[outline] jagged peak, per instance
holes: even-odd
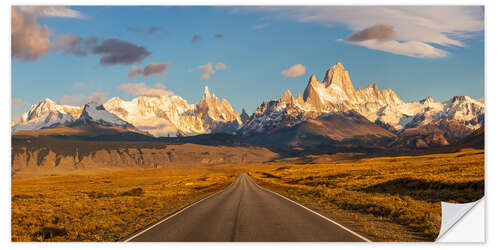
[[[302,93],[297,93],[297,97],[296,100],[302,100],[303,102],[303,98],[301,94]]]
[[[435,101],[432,97],[428,96],[427,97],[421,100],[420,99],[420,103],[424,104],[427,103],[434,103]]]
[[[203,99],[210,99],[210,92],[208,86],[205,86],[204,90],[204,94]]]
[[[458,102],[469,101],[474,100],[471,97],[467,96],[454,96],[451,100],[452,104],[454,102]]]
[[[49,98],[45,98],[41,100],[40,100],[38,104],[36,105],[32,105],[31,109],[32,108],[47,106],[50,106],[57,105],[56,102],[53,101]]]
[[[291,101],[293,98],[293,96],[290,90],[288,88],[284,93],[281,99],[284,101]]]
[[[342,63],[338,62],[336,64],[331,67],[326,71],[325,76],[323,82],[326,83],[331,83],[329,82],[333,79],[331,77],[337,72],[339,73],[344,72],[346,71]]]
[[[344,66],[339,62],[337,62],[337,63],[326,71],[325,76],[323,82],[327,88],[331,86],[331,85],[335,85],[337,86],[345,92],[350,93],[354,92],[354,88],[350,79],[348,71],[344,69]]]
[[[309,83],[314,82],[318,82],[317,78],[315,74],[312,74],[309,80]]]
[[[47,103],[56,103],[49,98],[44,98],[44,99],[39,102],[42,103],[44,102]]]
[[[332,68],[344,69],[344,67],[342,63],[341,62],[337,62]]]
[[[368,88],[370,88],[376,91],[377,93],[379,90],[377,84],[373,83],[371,84],[370,85],[369,83]]]
[[[114,97],[110,99],[107,101],[106,101],[107,103],[114,102],[120,102],[124,101],[123,99],[117,96],[115,97]]]

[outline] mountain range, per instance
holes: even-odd
[[[319,81],[315,75],[311,76],[303,94],[298,93],[296,97],[287,89],[281,98],[263,102],[250,116],[244,109],[241,114],[234,112],[230,103],[211,94],[207,86],[202,98],[198,104],[190,104],[180,96],[140,96],[128,101],[115,96],[103,104],[91,103],[80,106],[59,105],[47,98],[32,106],[12,128],[13,132],[25,130],[35,130],[59,127],[80,127],[88,125],[103,127],[116,127],[156,137],[181,137],[208,134],[226,133],[246,138],[253,143],[277,147],[295,147],[301,149],[319,145],[356,146],[378,145],[382,142],[383,147],[421,148],[446,145],[458,141],[484,125],[484,101],[471,98],[467,96],[456,96],[444,102],[437,102],[430,97],[414,102],[405,102],[391,89],[380,90],[375,83],[363,89],[355,89],[352,83],[348,72],[340,62],[326,71],[323,81]]]

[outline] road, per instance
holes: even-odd
[[[217,242],[232,241],[255,242],[274,242],[278,241],[287,242],[307,242],[322,241],[337,242],[368,241],[366,238],[319,214],[274,192],[262,188],[253,182],[247,174],[242,174],[229,186],[225,189],[189,206],[173,215],[168,217],[128,238],[126,241],[141,242]]]

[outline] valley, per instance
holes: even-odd
[[[13,177],[12,182],[12,241],[116,241],[212,193],[221,190],[235,180],[241,173],[246,173],[261,186],[277,192],[337,221],[374,241],[433,241],[440,229],[440,201],[455,202],[472,202],[484,196],[484,149],[466,148],[448,148],[440,151],[418,151],[394,154],[343,153],[280,158],[268,162],[231,164],[227,162],[208,166],[179,167],[159,164],[158,168],[138,169],[108,167],[109,162],[101,162],[102,171],[66,171],[39,177]]]
[[[440,103],[429,97],[419,101],[405,102],[391,89],[380,90],[374,83],[363,89],[355,89],[341,62],[328,69],[322,82],[312,75],[303,93],[295,97],[287,89],[281,98],[265,101],[251,114],[234,112],[228,100],[216,97],[206,86],[200,103],[190,104],[179,96],[140,96],[128,101],[115,97],[103,103],[89,102],[80,107],[58,104],[47,98],[34,105],[12,127],[11,144],[12,208],[12,241],[119,241],[152,223],[228,186],[243,174],[247,176],[240,186],[228,200],[242,201],[246,191],[257,189],[249,184],[251,179],[264,188],[277,192],[333,220],[338,221],[373,241],[433,241],[440,230],[440,201],[463,203],[474,201],[484,196],[484,100],[476,100],[466,96],[457,96]],[[260,203],[256,191],[250,197]],[[229,208],[239,207],[234,204],[222,203]],[[277,202],[275,197],[267,202]],[[274,209],[267,203],[266,209]],[[290,204],[282,206],[290,209]]]

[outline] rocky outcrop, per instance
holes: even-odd
[[[370,121],[380,125],[394,132],[423,126],[444,120],[455,120],[471,130],[479,128],[484,122],[484,103],[466,96],[457,96],[446,102],[437,102],[430,97],[418,102],[404,102],[399,95],[390,89],[380,90],[376,84],[370,84],[367,88],[354,90],[349,74],[341,63],[337,63],[326,72],[323,82],[319,82],[315,75],[311,76],[303,94],[303,98],[298,94],[297,98],[293,98],[292,94],[288,89],[281,99],[264,102],[241,128],[241,134],[250,134],[285,125],[292,126],[308,119],[314,119],[323,114],[354,111],[365,117]]]
[[[217,146],[186,143],[182,144],[172,144],[161,142],[146,142],[102,141],[91,141],[68,139],[60,139],[48,136],[26,137],[16,137],[12,141],[12,169],[14,173],[21,173],[25,171],[46,172],[52,170],[64,171],[83,170],[112,169],[147,168],[182,167],[192,167],[219,164],[232,164],[253,163],[271,160],[278,155],[264,148],[249,146]]]

